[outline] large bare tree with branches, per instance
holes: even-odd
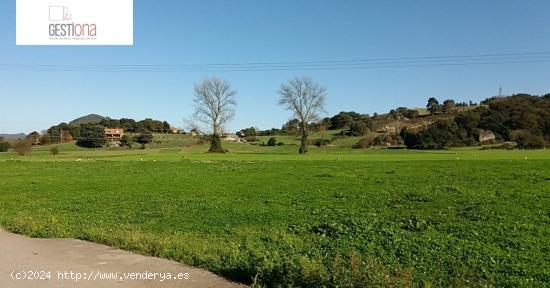
[[[215,77],[209,79],[205,79],[194,87],[195,119],[206,126],[207,131],[211,134],[211,143],[209,152],[224,153],[221,143],[221,137],[223,133],[225,125],[234,117],[234,107],[236,104],[234,97],[237,91],[232,90],[229,82]]]
[[[299,154],[305,154],[307,151],[307,147],[308,125],[313,121],[318,120],[320,112],[324,111],[324,109],[326,98],[326,89],[308,77],[295,77],[295,78],[282,85],[279,91],[280,97],[279,104],[283,106],[288,110],[293,112],[300,123],[301,133],[301,144],[299,150]]]

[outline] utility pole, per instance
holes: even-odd
[[[499,87],[499,92],[498,96],[501,97],[502,97],[502,87]]]

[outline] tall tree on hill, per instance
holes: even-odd
[[[287,133],[292,132],[297,132],[300,124],[298,119],[292,119],[288,121],[281,127],[281,131],[282,130]]]
[[[8,150],[11,146],[9,142],[4,141],[4,137],[0,137],[0,152],[7,152]]]
[[[234,107],[236,103],[234,98],[237,92],[232,90],[229,82],[215,77],[203,80],[201,83],[195,85],[194,90],[195,116],[196,120],[209,127],[211,131],[211,142],[209,152],[224,153],[221,143],[221,137],[224,127],[234,116]]]
[[[31,143],[32,145],[36,145],[40,144],[40,134],[38,132],[34,131],[32,132],[26,136],[26,140],[27,138]]]
[[[451,113],[452,111],[455,107],[456,106],[455,101],[451,99],[448,99],[443,102],[443,106],[442,108],[444,113]]]
[[[441,109],[441,107],[438,100],[436,98],[432,97],[431,98],[430,97],[426,106],[427,109],[432,115],[435,114],[439,113]]]
[[[163,127],[163,132],[166,133],[170,132],[171,131],[171,127],[169,123],[167,121],[163,121],[162,123]]]
[[[308,124],[318,118],[320,112],[324,109],[326,98],[326,89],[308,77],[297,77],[282,85],[279,91],[280,97],[279,104],[283,106],[288,110],[293,112],[300,123],[301,127],[301,144],[298,153],[303,154],[307,152]]]
[[[76,143],[77,146],[87,148],[99,148],[105,145],[106,141],[104,133],[104,127],[100,125],[88,124],[81,126],[81,130],[80,132],[81,136],[78,139]]]

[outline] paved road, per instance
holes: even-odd
[[[132,288],[147,287],[245,287],[242,285],[230,282],[209,272],[184,265],[180,263],[153,257],[146,257],[106,246],[73,239],[33,239],[0,230],[0,287],[13,287],[17,288],[52,287],[127,287]],[[50,280],[19,280],[11,279],[25,277],[23,271],[30,275],[40,278],[48,278],[46,272],[50,272]],[[109,276],[113,277],[118,271],[117,280],[99,280],[99,278]],[[170,280],[160,281],[162,277],[166,278],[169,272],[172,278],[178,277],[182,280]],[[96,280],[76,279],[85,277],[90,278],[96,277]],[[129,280],[129,278],[140,279],[146,280]]]

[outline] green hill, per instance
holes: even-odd
[[[22,139],[26,137],[26,134],[22,133],[18,133],[20,134],[0,134],[0,138],[3,138],[7,140]]]
[[[103,120],[108,118],[95,114],[89,114],[89,115],[78,118],[68,123],[72,126],[77,126],[83,124],[96,124],[101,122]]]

